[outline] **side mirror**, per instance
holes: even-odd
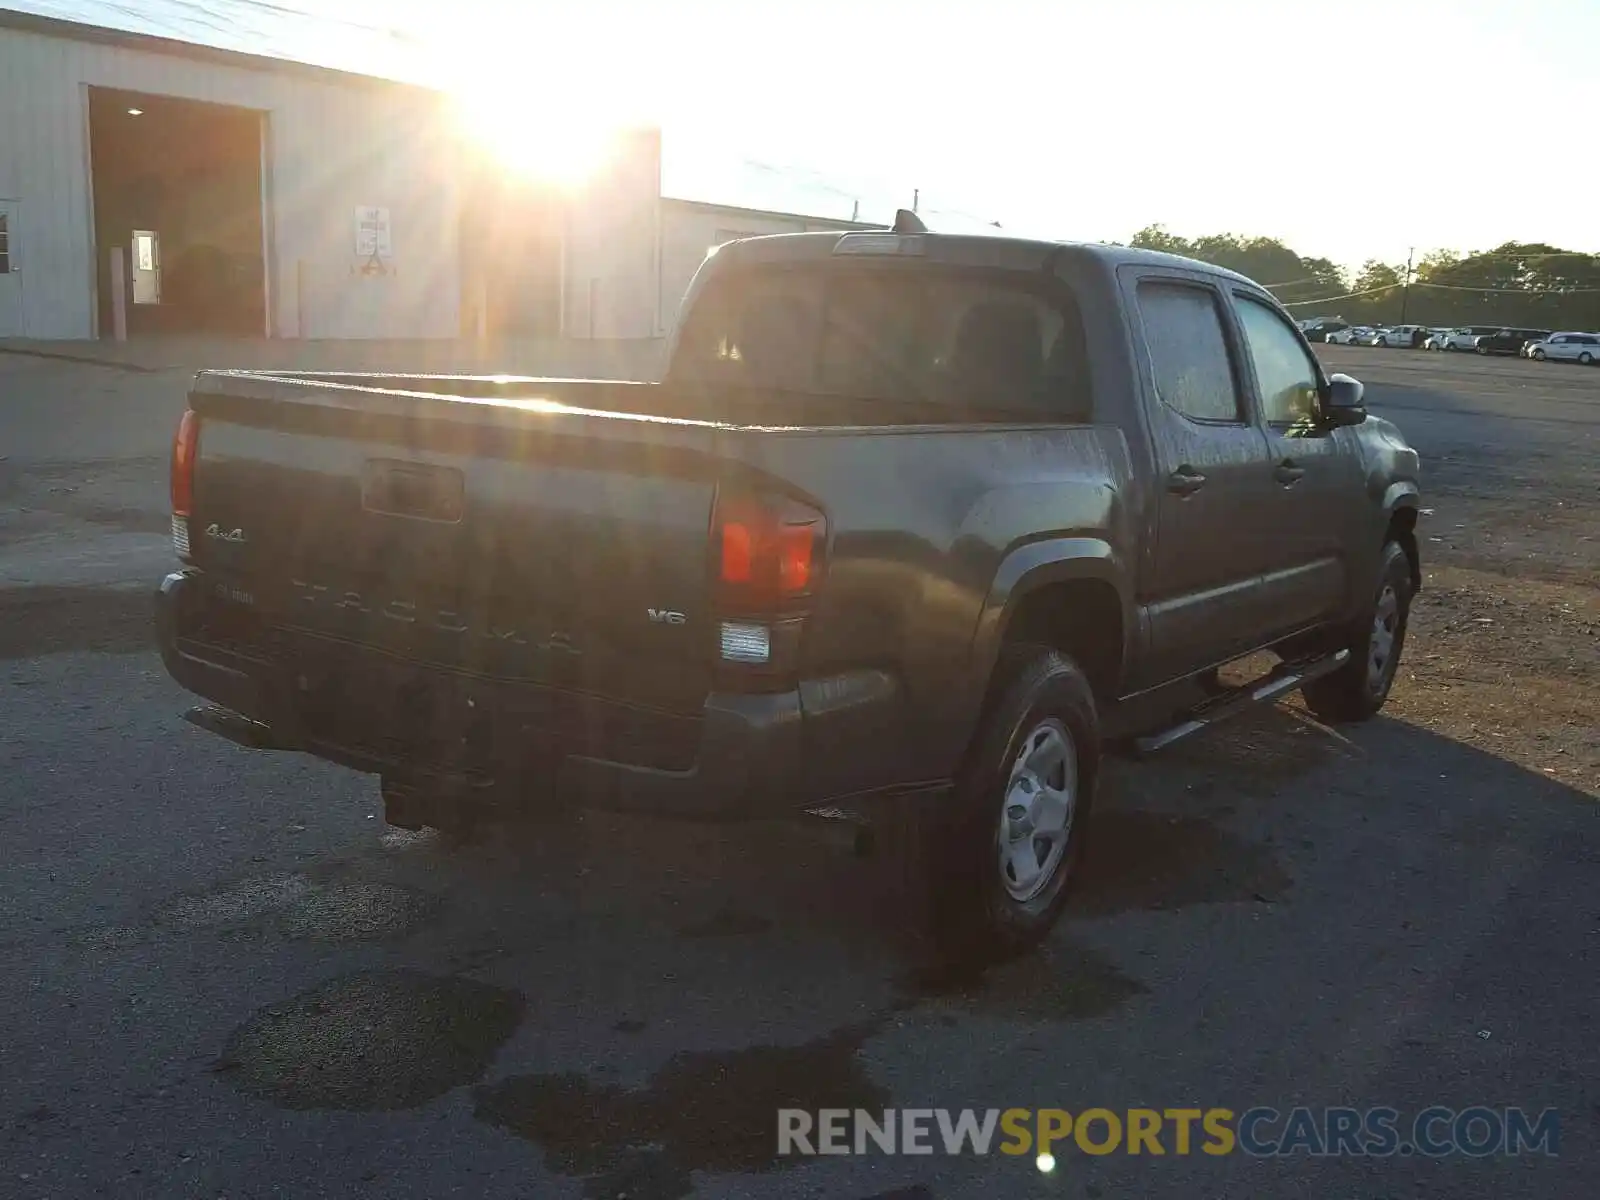
[[[1364,400],[1364,384],[1349,375],[1340,373],[1329,376],[1325,410],[1325,415],[1333,426],[1348,426],[1362,423],[1367,416]]]

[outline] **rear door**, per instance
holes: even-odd
[[[1359,512],[1364,476],[1353,430],[1330,428],[1317,418],[1322,374],[1315,357],[1276,307],[1240,289],[1232,296],[1247,368],[1246,374],[1270,449],[1270,461],[1265,472],[1266,498],[1262,511],[1264,565],[1260,582],[1264,615],[1263,632],[1276,637],[1307,626],[1343,608],[1351,583],[1347,551],[1354,536],[1353,515]]]
[[[1138,276],[1133,296],[1144,336],[1149,415],[1156,470],[1157,537],[1142,595],[1149,626],[1150,653],[1137,685],[1149,686],[1194,672],[1251,648],[1258,623],[1259,529],[1269,448],[1238,386],[1235,357],[1229,346],[1222,296],[1209,275],[1150,273]]]

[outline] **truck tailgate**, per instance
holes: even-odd
[[[336,653],[356,648],[379,657],[684,715],[696,711],[709,691],[713,662],[708,594],[708,536],[716,483],[716,427],[705,423],[660,420],[581,407],[610,389],[655,386],[552,381],[548,400],[444,396],[287,377],[205,372],[190,397],[201,422],[190,533],[191,557],[209,576],[237,588],[264,627]]]

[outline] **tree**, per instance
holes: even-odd
[[[1363,265],[1352,284],[1352,290],[1356,292],[1376,292],[1382,289],[1396,289],[1402,284],[1402,269],[1369,258]]]
[[[1163,226],[1158,224],[1145,227],[1137,232],[1131,240],[1130,245],[1134,247],[1184,255],[1191,255],[1191,249],[1188,242],[1181,237],[1168,233]]]
[[[1223,233],[1188,239],[1171,233],[1160,225],[1150,225],[1137,232],[1131,242],[1133,246],[1183,255],[1235,271],[1267,287],[1288,304],[1341,295],[1346,290],[1342,272],[1328,259],[1304,259],[1278,239]]]
[[[1327,258],[1303,258],[1302,263],[1320,293],[1326,295],[1339,295],[1349,290],[1343,270]]]
[[[1436,274],[1446,272],[1461,260],[1461,255],[1453,250],[1442,249],[1427,252],[1417,264],[1416,273],[1418,280],[1427,279]]]
[[[1277,239],[1222,233],[1186,239],[1155,223],[1135,233],[1130,245],[1188,256],[1234,270],[1266,286],[1299,317],[1339,315],[1355,323],[1382,324],[1404,320],[1439,326],[1474,324],[1556,329],[1600,329],[1600,257],[1540,243],[1507,243],[1482,253],[1466,254],[1444,248],[1428,252],[1418,261],[1410,287],[1405,286],[1404,268],[1369,259],[1350,281],[1330,259],[1301,256]]]

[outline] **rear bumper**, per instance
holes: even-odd
[[[594,807],[711,819],[749,819],[789,814],[815,803],[803,794],[801,691],[772,694],[714,694],[708,697],[698,723],[699,739],[692,766],[676,770],[578,753],[561,753],[543,763],[543,769],[554,773],[561,795]],[[472,776],[409,760],[404,751],[384,753],[364,741],[331,736],[306,722],[296,695],[297,681],[285,666],[194,636],[204,622],[208,601],[205,581],[194,571],[167,575],[157,590],[155,619],[158,644],[166,670],[185,689],[265,727],[264,740],[273,747],[305,752],[355,769],[426,782],[487,782],[481,773]],[[518,686],[478,679],[470,684],[475,704],[492,714],[510,714],[516,707]]]

